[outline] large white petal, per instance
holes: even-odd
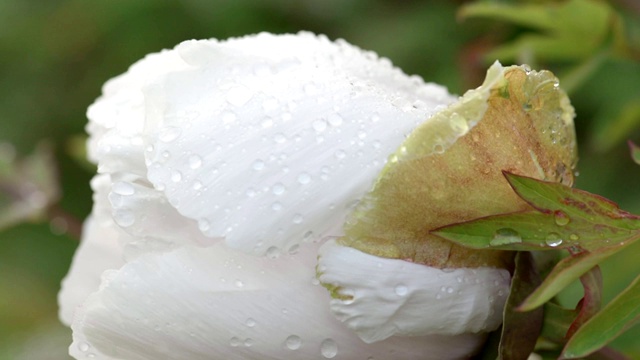
[[[397,259],[388,259],[367,254],[353,248],[342,246],[330,241],[320,249],[318,267],[320,281],[334,290],[335,298],[331,300],[331,311],[366,342],[380,341],[395,335],[412,336],[432,334],[455,334],[493,331],[502,323],[502,312],[510,286],[510,274],[506,269],[478,268],[438,269]]]
[[[464,358],[478,348],[484,339],[482,335],[469,334],[453,336],[394,337],[372,344],[365,344],[350,330],[333,317],[328,308],[329,295],[315,280],[315,262],[318,244],[305,244],[294,254],[284,254],[276,259],[265,257],[258,258],[232,250],[221,244],[204,249],[186,247],[175,251],[143,255],[108,276],[99,291],[89,297],[73,322],[74,338],[70,353],[78,359],[241,359],[245,360],[292,359],[447,359]]]
[[[368,191],[387,158],[416,126],[429,118],[436,108],[454,100],[442,87],[424,83],[420,78],[406,76],[388,61],[341,41],[335,42],[307,33],[279,36],[264,34],[225,41],[190,41],[182,44],[175,50],[190,67],[168,74],[145,88],[147,149],[148,177],[157,189],[163,190],[172,204],[184,215],[198,221],[202,231],[210,237],[225,237],[229,246],[256,254],[294,247],[304,239],[341,234],[330,231],[342,223],[352,204]]]

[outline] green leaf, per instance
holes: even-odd
[[[600,310],[602,302],[602,275],[599,267],[597,266],[581,276],[580,280],[583,286],[584,294],[577,307],[579,313],[567,332],[567,338],[571,337],[582,325],[590,319]]]
[[[459,14],[462,18],[479,17],[509,22],[524,27],[534,28],[538,32],[528,32],[522,35],[512,42],[501,46],[487,55],[488,59],[500,59],[506,61],[515,61],[530,53],[538,60],[556,60],[583,59],[598,50],[608,40],[607,36],[612,29],[611,19],[614,13],[606,3],[594,0],[571,0],[557,3],[509,5],[493,2],[479,2],[462,7]]]
[[[594,316],[581,327],[568,342],[563,352],[563,357],[568,359],[581,358],[596,351],[610,342],[630,327],[640,322],[640,275],[625,290],[616,297],[601,311]]]
[[[543,310],[539,309],[529,312],[521,312],[516,309],[518,305],[540,282],[540,278],[535,268],[532,255],[528,252],[521,252],[517,254],[515,261],[516,265],[512,281],[511,290],[504,309],[502,333],[499,348],[499,359],[503,360],[518,359],[525,359],[534,349],[537,339],[542,327],[543,315]]]
[[[640,124],[640,97],[628,99],[626,103],[622,104],[620,110],[613,114],[614,117],[605,122],[601,128],[593,132],[593,139],[594,147],[599,151],[604,152],[609,150],[621,142],[638,128]]]
[[[553,269],[538,288],[520,305],[519,309],[523,311],[531,310],[543,304],[548,301],[560,292],[564,288],[587,272],[592,268],[613,255],[630,246],[634,242],[630,241],[629,242],[621,243],[605,248],[601,249],[596,252],[589,252],[587,251],[572,255],[560,261]]]
[[[433,234],[472,248],[491,248],[516,251],[573,248],[592,250],[608,247],[613,244],[629,241],[635,241],[640,235],[640,217],[622,210],[613,202],[600,196],[553,182],[548,182],[504,172],[505,176],[516,193],[536,210],[497,215],[487,217],[450,225],[432,230]]]
[[[564,344],[566,341],[566,333],[578,314],[578,311],[574,309],[566,309],[555,303],[550,302],[545,304],[544,309],[544,319],[540,337],[555,344]]]
[[[640,165],[640,147],[634,143],[630,141],[628,143],[630,148],[632,159],[633,159],[635,163]]]

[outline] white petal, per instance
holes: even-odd
[[[118,241],[119,233],[110,221],[89,217],[85,222],[82,241],[75,254],[69,272],[62,282],[62,288],[58,295],[59,311],[59,317],[64,324],[71,325],[76,308],[85,301],[90,294],[98,290],[102,273],[109,269],[118,269],[124,264],[121,247]]]
[[[182,216],[169,204],[161,191],[152,188],[150,184],[145,180],[130,176],[130,174],[117,174],[112,176],[111,190],[108,197],[111,205],[113,219],[128,236],[121,236],[125,246],[124,252],[127,259],[131,259],[143,253],[150,251],[166,251],[184,245],[209,246],[221,240],[204,236],[198,229],[198,225],[196,221]]]
[[[144,90],[147,110],[145,132],[150,135],[150,152],[146,152],[149,180],[158,188],[163,188],[170,202],[184,215],[198,221],[203,232],[210,237],[224,237],[231,247],[262,255],[270,249],[290,249],[306,238],[340,234],[341,230],[333,230],[342,224],[352,205],[369,190],[387,158],[418,124],[426,120],[436,108],[454,100],[442,87],[426,84],[419,78],[406,76],[386,60],[342,42],[332,42],[323,37],[303,33],[296,35],[277,36],[265,34],[226,41],[192,41],[181,44],[176,50],[191,67],[182,71],[172,72]]]
[[[454,336],[395,337],[373,344],[366,344],[331,315],[327,306],[330,295],[313,279],[318,244],[304,244],[297,254],[281,254],[277,260],[267,257],[258,258],[231,250],[221,244],[206,249],[184,248],[175,251],[141,256],[107,278],[98,292],[90,296],[73,322],[74,338],[70,353],[78,359],[137,359],[319,359],[326,358],[347,359],[446,359],[465,358],[479,347],[484,339],[482,335],[467,334]]]
[[[509,289],[510,277],[508,270],[489,268],[466,269],[439,269],[396,259],[389,259],[370,255],[349,247],[340,246],[331,240],[321,248],[318,269],[320,282],[336,289],[339,298],[331,299],[331,311],[367,343],[383,340],[395,335],[406,336],[415,336],[431,334],[457,334],[475,332],[492,331],[499,327],[502,321],[502,312]]]

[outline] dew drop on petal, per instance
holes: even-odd
[[[313,129],[317,132],[322,132],[326,130],[327,126],[327,122],[323,119],[318,119],[314,121],[313,121],[312,125]]]
[[[192,169],[198,169],[202,164],[202,159],[200,156],[196,155],[191,155],[189,158],[189,167]]]
[[[275,183],[277,184],[273,185],[272,190],[273,194],[278,195],[282,195],[286,190],[285,186],[281,183]]]
[[[248,327],[253,327],[257,324],[256,323],[255,319],[251,318],[249,318],[245,321],[245,325]]]
[[[182,179],[182,174],[180,171],[174,170],[172,171],[171,172],[171,180],[174,182],[180,182]]]
[[[227,91],[227,96],[226,100],[231,104],[235,106],[239,107],[247,103],[253,96],[253,92],[248,88],[242,85],[238,85],[233,87]]]
[[[194,190],[198,190],[202,188],[203,186],[202,182],[195,180],[197,181],[194,181],[192,186]]]
[[[395,291],[396,295],[401,296],[406,296],[408,292],[408,290],[407,286],[403,284],[400,284],[395,287]]]
[[[490,242],[490,246],[496,246],[520,243],[522,242],[522,238],[518,232],[510,228],[501,228],[495,232],[493,237]]]
[[[552,247],[556,247],[562,244],[563,241],[561,237],[558,233],[552,232],[546,236],[545,243],[550,246]]]
[[[302,345],[302,340],[299,336],[295,335],[290,335],[285,341],[285,345],[288,349],[292,350],[296,350],[300,348]]]
[[[286,136],[282,133],[278,133],[273,136],[274,143],[275,142],[279,144],[280,144],[284,143],[287,139]]]
[[[89,344],[85,342],[81,342],[80,344],[79,342],[78,348],[81,352],[85,352],[89,351],[90,347],[90,345]]]
[[[251,347],[254,343],[253,339],[249,338],[248,338],[246,339],[245,339],[244,343],[243,343],[245,347]]]
[[[292,221],[293,221],[294,224],[298,224],[302,223],[304,219],[302,215],[300,214],[295,214]]]
[[[264,169],[265,165],[264,161],[260,159],[257,159],[253,162],[252,167],[253,169],[257,171]]]
[[[579,236],[576,234],[572,234],[569,236],[570,240],[574,241],[579,240]]]
[[[331,126],[337,127],[343,124],[343,118],[338,113],[334,113],[336,114],[333,114],[328,117],[328,121]]]
[[[158,135],[159,140],[163,142],[171,142],[178,138],[181,134],[182,133],[182,129],[178,127],[170,126],[168,126],[161,129]]]
[[[337,343],[332,339],[329,338],[322,341],[320,349],[322,356],[329,359],[333,358],[337,355],[338,351]]]
[[[118,181],[112,185],[112,191],[117,194],[120,195],[127,196],[132,195],[136,192],[135,191],[134,187],[128,182]]]
[[[281,210],[283,206],[282,205],[280,202],[274,202],[271,206],[272,210],[277,211]]]
[[[236,287],[241,288],[245,285],[244,284],[241,280],[236,280],[234,284],[235,284]]]
[[[205,232],[209,230],[210,226],[210,225],[209,221],[203,218],[203,219],[198,220],[198,227],[200,231]]]
[[[311,181],[311,177],[308,173],[304,172],[298,175],[298,179],[297,179],[300,184],[307,184]]]
[[[134,224],[135,222],[135,216],[133,212],[131,210],[121,209],[122,210],[117,210],[113,215],[114,221],[119,225],[122,227],[128,227]]]
[[[271,259],[275,259],[279,257],[280,255],[280,251],[278,247],[272,246],[268,248],[266,253],[267,257]]]
[[[236,347],[240,345],[241,342],[239,338],[235,337],[232,337],[230,340],[230,344],[232,347]]]

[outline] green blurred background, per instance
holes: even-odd
[[[448,86],[451,92],[459,94],[479,84],[488,65],[497,57],[505,64],[527,62],[535,68],[548,68],[555,72],[567,86],[577,113],[576,125],[581,149],[577,187],[608,197],[633,213],[640,213],[640,168],[630,160],[626,140],[640,141],[640,13],[638,0],[619,1],[575,0],[568,4],[557,1],[500,1],[515,6],[505,13],[485,8],[492,2],[475,2],[478,7],[459,12],[469,1],[317,0],[297,1],[199,0],[0,0],[0,359],[68,359],[67,347],[71,340],[70,330],[58,323],[56,298],[60,282],[69,266],[78,241],[79,226],[92,207],[89,181],[96,170],[83,160],[85,109],[99,94],[102,84],[148,53],[171,47],[191,38],[224,38],[266,31],[278,33],[307,30],[342,39],[389,58],[404,71]],[[606,302],[640,272],[640,247],[636,246],[604,265]],[[638,325],[615,342],[616,347],[640,359],[640,329]],[[575,286],[561,297],[566,304],[573,305],[581,290]]]

